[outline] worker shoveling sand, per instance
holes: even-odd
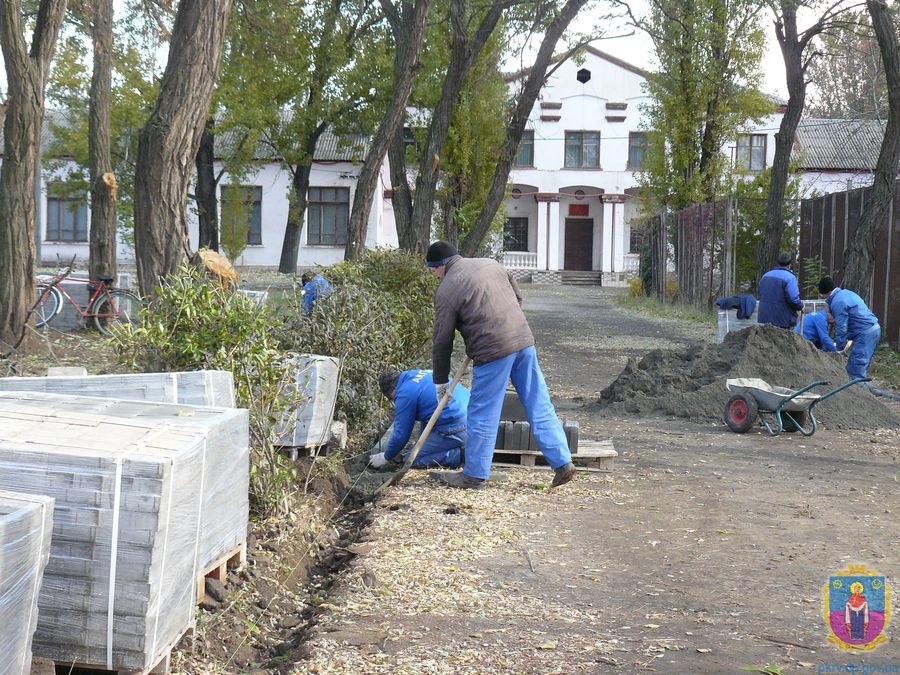
[[[825,380],[835,386],[848,380],[845,356],[821,351],[795,333],[768,325],[757,325],[744,330],[729,333],[721,345],[697,345],[681,351],[652,350],[639,363],[631,358],[616,380],[601,392],[600,405],[613,411],[644,414],[665,414],[689,418],[697,421],[722,420],[723,409],[730,395],[725,386],[725,380],[731,378],[760,378],[773,385],[797,389],[816,380]],[[816,407],[816,419],[827,428],[850,429],[897,428],[900,419],[864,388],[857,385],[847,389]],[[815,392],[824,393],[829,387],[819,387]]]

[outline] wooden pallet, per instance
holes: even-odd
[[[168,675],[171,670],[171,655],[176,645],[189,633],[195,634],[196,625],[194,621],[189,626],[162,650],[155,665],[148,669],[140,670],[126,670],[119,669],[109,670],[103,665],[84,664],[75,662],[55,661],[49,659],[33,658],[30,675],[55,675],[57,667],[73,675]]]
[[[596,441],[580,440],[576,454],[572,455],[575,465],[598,469],[607,468],[618,455],[611,440]],[[531,468],[546,468],[547,466],[542,454],[538,451],[503,448],[504,449],[495,449],[492,464],[499,466],[515,466]]]
[[[246,563],[247,555],[246,541],[239,545],[221,557],[197,577],[197,604],[207,600],[205,582],[207,578],[213,578],[222,583],[225,584],[227,580],[227,574],[230,569],[236,569],[241,567]]]

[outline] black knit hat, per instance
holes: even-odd
[[[793,261],[793,255],[789,252],[783,252],[778,253],[777,262],[780,266],[786,266],[790,265]]]
[[[827,295],[831,293],[836,287],[836,286],[833,280],[830,276],[825,276],[820,279],[818,286],[819,292],[823,295]]]
[[[459,255],[457,250],[450,244],[444,241],[436,241],[430,245],[426,255],[426,262],[428,267],[438,267],[447,263],[452,258]]]
[[[394,369],[389,369],[382,373],[379,378],[379,386],[380,390],[385,397],[390,398],[400,376],[400,372]]]

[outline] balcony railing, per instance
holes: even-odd
[[[635,271],[639,270],[640,264],[640,254],[625,254],[623,261],[623,267],[622,272],[628,272]]]
[[[505,267],[513,269],[538,269],[536,252],[511,251],[504,252],[502,262]]]

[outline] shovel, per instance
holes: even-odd
[[[388,487],[397,484],[409,470],[427,439],[446,405],[452,397],[455,387],[462,377],[471,363],[471,359],[467,357],[453,379],[429,420],[426,426],[409,455],[400,469],[373,492],[378,495]]]

